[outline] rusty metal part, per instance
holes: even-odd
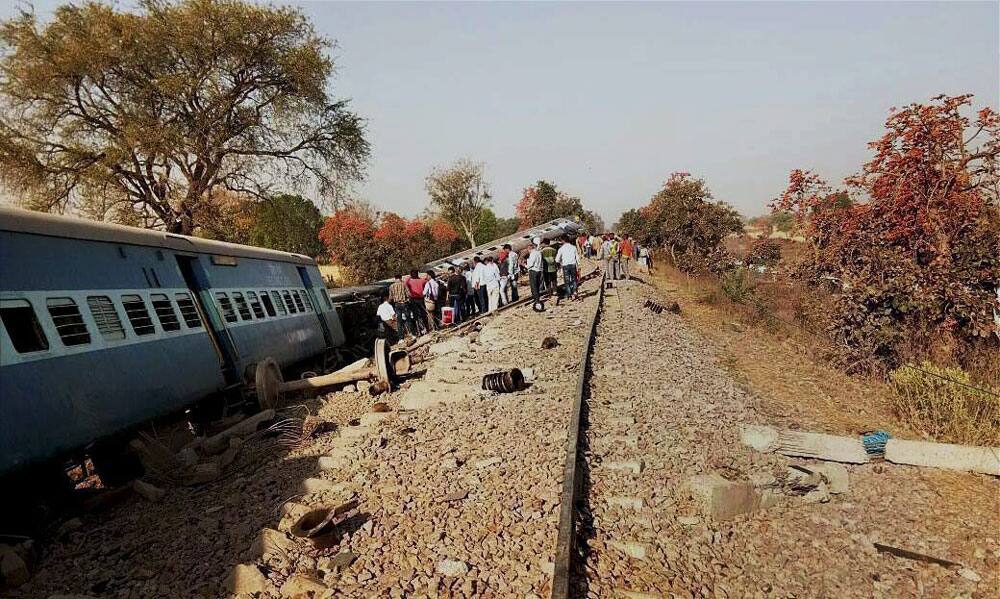
[[[306,390],[316,390],[321,388],[364,380],[374,379],[389,389],[400,375],[409,372],[411,365],[408,353],[404,349],[390,352],[388,343],[383,339],[377,339],[375,345],[374,366],[358,367],[351,365],[347,368],[329,374],[286,382],[282,378],[281,370],[273,358],[266,358],[258,363],[255,374],[256,390],[258,401],[262,408],[271,408],[277,405],[283,394]]]
[[[525,382],[524,377],[519,369],[514,368],[508,371],[503,371],[484,375],[482,379],[482,387],[484,390],[495,391],[503,393],[509,393],[522,390]]]
[[[360,502],[357,498],[335,506],[325,506],[311,510],[300,517],[293,525],[290,530],[291,534],[301,538],[315,538],[329,533],[335,526],[348,518],[351,512],[355,511],[360,506]]]

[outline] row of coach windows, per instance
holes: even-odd
[[[180,319],[190,329],[202,328],[202,321],[193,299],[189,293],[175,293],[172,298],[166,294],[151,294],[149,299],[152,309],[151,313],[143,297],[134,293],[120,296],[121,305],[124,311],[124,320],[109,295],[95,295],[86,297],[86,306],[96,326],[96,333],[107,342],[126,339],[125,321],[137,337],[152,335],[156,332],[153,315],[163,331],[168,333],[181,330]],[[0,318],[16,351],[20,353],[43,351],[49,349],[49,342],[31,303],[22,299],[0,301]],[[67,297],[46,298],[46,311],[62,344],[67,347],[86,345],[92,342],[92,335],[75,300]],[[174,301],[180,312],[180,318],[174,307]]]
[[[216,292],[216,299],[224,320],[228,323],[234,323],[298,313],[312,312],[313,308],[304,289],[291,290],[253,291]]]

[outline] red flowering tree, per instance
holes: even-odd
[[[365,205],[355,205],[337,211],[327,219],[320,232],[320,238],[327,247],[332,261],[343,269],[347,280],[357,283],[379,280],[420,266],[426,263],[454,252],[459,244],[459,234],[452,225],[442,220],[406,219],[392,212],[376,214]]]
[[[979,344],[997,345],[997,289],[1000,284],[1000,217],[997,206],[998,175],[997,158],[1000,153],[1000,116],[986,107],[971,120],[963,111],[972,103],[969,95],[939,96],[927,104],[915,104],[890,112],[883,137],[869,144],[876,154],[859,173],[845,181],[856,196],[867,200],[853,204],[834,192],[816,175],[807,171],[792,171],[787,189],[773,204],[774,209],[794,212],[811,246],[801,270],[810,281],[832,276],[841,281],[831,332],[855,366],[898,366],[905,347],[950,348],[956,358]]]

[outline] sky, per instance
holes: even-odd
[[[767,212],[766,204],[784,189],[790,169],[808,167],[834,182],[857,171],[871,154],[866,144],[880,136],[889,108],[945,94],[974,93],[977,104],[1000,108],[1000,3],[711,2],[701,3],[395,3],[300,2],[320,33],[336,41],[333,95],[350,99],[352,109],[366,119],[373,150],[366,180],[355,187],[355,194],[381,208],[414,217],[428,205],[423,181],[432,168],[464,157],[485,163],[498,215],[511,216],[522,189],[542,178],[577,197],[611,224],[622,211],[644,205],[674,170],[704,178],[714,195],[749,216]],[[34,2],[38,13],[49,11],[58,1]],[[0,16],[9,15],[15,2],[0,0]]]

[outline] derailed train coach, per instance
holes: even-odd
[[[122,433],[158,417],[180,411],[207,397],[224,397],[247,386],[257,362],[270,356],[283,368],[321,357],[344,343],[345,333],[314,260],[306,256],[10,208],[0,208],[0,477],[42,465],[49,474],[58,471],[59,459],[85,447],[103,477],[114,478],[113,458],[121,447]]]

